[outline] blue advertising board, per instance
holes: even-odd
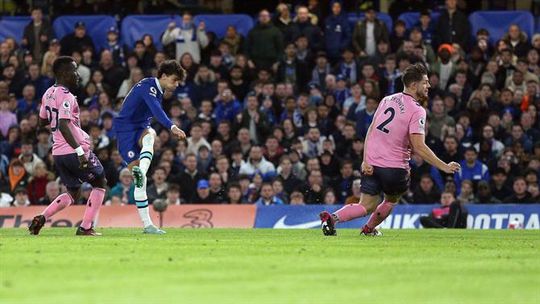
[[[466,205],[469,213],[467,223],[468,228],[479,229],[506,229],[510,221],[517,220],[522,224],[525,229],[540,229],[540,222],[539,218],[540,210],[540,204],[521,205],[503,204],[495,205]],[[317,228],[320,226],[319,213],[324,210],[333,212],[337,210],[343,206],[329,205],[316,205],[298,206],[281,205],[277,206],[258,206],[255,223],[255,228],[298,229]],[[399,205],[394,208],[392,213],[379,227],[383,229],[415,229],[422,228],[419,221],[420,216],[427,215],[438,205]],[[338,224],[338,228],[361,228],[369,218],[365,217],[360,219]]]

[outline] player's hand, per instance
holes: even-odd
[[[84,169],[83,170],[88,168],[88,161],[87,157],[83,154],[84,155],[78,156],[80,166],[79,164],[79,167],[80,169]]]
[[[456,162],[451,162],[446,165],[446,167],[442,170],[446,173],[452,174],[458,172],[461,168],[460,164]]]
[[[198,26],[199,31],[200,30],[204,30],[205,28],[205,22],[203,21],[201,21]]]
[[[176,22],[174,21],[170,22],[168,25],[168,29],[171,30],[175,28],[176,26]]]
[[[171,132],[180,140],[184,140],[186,139],[186,135],[184,131],[183,131],[175,125],[171,128]]]
[[[372,175],[373,173],[373,166],[370,165],[365,162],[362,162],[361,168],[364,175]]]

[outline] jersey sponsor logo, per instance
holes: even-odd
[[[150,87],[150,92],[149,94],[154,97],[157,97],[157,91],[155,87]]]
[[[313,228],[317,227],[321,224],[320,220],[312,221],[296,224],[289,224],[285,223],[285,221],[287,217],[287,215],[285,215],[279,219],[278,220],[274,225],[273,228],[276,229],[300,229]]]

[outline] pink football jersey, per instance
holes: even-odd
[[[386,97],[381,101],[375,113],[371,127],[371,131],[366,140],[367,149],[366,152],[366,160],[368,164],[379,167],[388,168],[398,168],[409,169],[409,163],[411,152],[409,134],[425,134],[426,112],[424,108],[410,95],[403,93],[397,93]]]
[[[66,119],[70,120],[69,127],[75,139],[87,154],[90,148],[90,138],[88,134],[81,129],[79,119],[79,107],[75,96],[69,92],[69,90],[63,86],[53,85],[45,92],[42,98],[42,102],[40,108],[39,117],[49,121],[53,137],[53,144],[52,155],[62,155],[75,153],[74,149],[66,141],[58,128],[60,119]]]

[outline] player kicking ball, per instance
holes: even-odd
[[[147,180],[146,176],[152,160],[154,151],[153,149],[156,133],[150,126],[152,118],[156,118],[161,125],[169,130],[180,140],[186,139],[186,135],[180,128],[173,124],[164,111],[161,104],[164,90],[174,91],[180,83],[184,81],[186,73],[179,63],[173,60],[164,61],[158,68],[157,78],[153,77],[143,79],[134,86],[125,98],[119,114],[113,121],[113,127],[117,136],[118,150],[130,169],[134,178],[135,187],[134,192],[134,198],[144,227],[143,232],[149,234],[164,234],[165,232],[154,225],[150,217],[146,190]]]
[[[88,199],[82,222],[75,235],[96,236],[102,235],[94,231],[93,224],[104,199],[106,182],[103,167],[98,159],[90,149],[90,136],[81,129],[79,119],[79,108],[76,98],[70,91],[77,87],[80,78],[77,72],[77,65],[72,57],[62,56],[53,61],[53,70],[56,83],[46,91],[42,99],[39,114],[39,123],[41,128],[50,125],[53,138],[52,152],[56,169],[60,176],[62,182],[66,185],[68,192],[60,194],[41,214],[34,217],[29,227],[30,234],[37,235],[48,219],[71,204],[78,199],[82,182],[89,182],[93,188]]]
[[[430,87],[426,68],[420,64],[414,64],[405,69],[402,79],[405,88],[403,92],[394,94],[383,98],[374,115],[373,121],[368,130],[364,149],[364,160],[362,164],[362,178],[360,203],[347,205],[332,214],[323,210],[320,216],[323,234],[327,236],[336,235],[335,225],[340,222],[345,222],[371,214],[367,224],[361,229],[361,234],[365,235],[376,236],[383,234],[375,228],[386,219],[403,194],[407,191],[410,179],[410,171],[409,164],[411,149],[428,163],[447,173],[454,173],[460,170],[460,166],[457,162],[443,163],[425,143],[426,111],[422,105],[428,98],[428,91]],[[381,203],[381,191],[384,195],[384,199]]]

